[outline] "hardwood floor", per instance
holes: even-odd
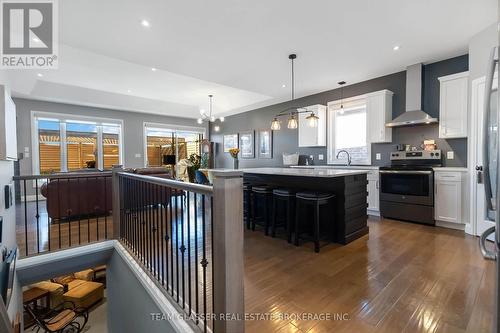
[[[246,323],[247,332],[472,332],[490,332],[493,318],[494,263],[485,261],[480,254],[476,237],[468,236],[459,231],[388,220],[370,219],[370,234],[346,246],[330,245],[322,248],[320,254],[315,254],[308,243],[298,248],[282,240],[265,237],[262,232],[245,231],[245,300],[247,313],[268,313],[276,315],[288,313],[328,314],[337,316],[336,320],[300,320],[296,317],[268,320],[251,320]]]

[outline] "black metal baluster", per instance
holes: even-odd
[[[161,224],[160,215],[161,203],[159,189],[159,185],[155,185],[155,195],[156,201],[155,199],[156,215],[156,231],[155,229],[157,255],[156,259],[157,271],[157,280],[161,282],[160,263],[160,249],[161,251],[160,242],[161,233],[160,230],[160,222]]]
[[[71,213],[72,213],[71,209],[70,190],[70,178],[67,178],[66,184],[67,186],[67,193],[68,207],[67,211],[68,225],[68,231],[69,247],[71,247]]]
[[[123,200],[120,200],[120,206],[119,215],[120,213],[119,228],[120,232],[119,237],[121,239],[123,239],[123,235],[122,230],[123,222],[125,219],[125,199],[124,184],[125,180],[121,177],[119,177],[119,193],[124,193],[123,197]]]
[[[132,197],[132,201],[133,211],[134,211],[132,220],[133,222],[132,231],[134,236],[133,237],[133,251],[137,256],[138,252],[138,232],[137,228],[138,222],[138,215],[137,184],[137,180],[133,179],[131,182],[132,188],[130,192],[130,194]]]
[[[40,253],[40,234],[39,217],[40,219],[39,211],[39,207],[38,188],[38,180],[39,179],[35,178],[35,191],[36,211],[36,216],[35,214],[36,220],[36,227],[37,247],[37,253]]]
[[[191,314],[192,309],[192,305],[191,301],[192,297],[192,288],[191,283],[192,285],[191,272],[191,239],[190,241],[191,236],[190,211],[191,213],[190,198],[190,192],[186,190],[187,202],[187,239],[188,261],[188,296],[189,314]]]
[[[141,229],[142,249],[142,253],[141,255],[143,264],[146,265],[146,248],[145,229],[146,221],[145,223],[146,215],[146,211],[145,190],[146,184],[143,182],[141,182],[141,213],[142,217],[141,222]]]
[[[61,183],[60,179],[57,179],[58,197],[59,206],[58,204],[60,215],[59,213],[58,228],[58,239],[59,249],[61,249],[61,229],[62,215],[63,217],[61,210],[62,205],[61,204],[61,200],[60,195],[62,191],[61,190]]]
[[[26,180],[23,180],[24,194],[24,210],[25,230],[25,255],[27,258],[29,254],[28,247],[28,224],[27,205],[27,191]]]
[[[184,205],[182,201],[184,200],[184,191],[181,191],[181,223],[181,248],[180,246],[181,254],[181,260],[182,260],[181,264],[182,270],[181,268],[182,278],[182,307],[184,310],[185,306],[185,256],[185,252],[186,248],[184,242],[185,241],[184,236]]]
[[[87,210],[87,242],[90,243],[91,241],[90,235],[91,237],[90,230],[90,208],[87,202],[86,212]],[[89,183],[89,179],[87,176],[85,179],[86,189],[86,193],[90,193],[88,191]]]
[[[160,209],[160,227],[161,247],[161,280],[162,286],[165,286],[165,255],[164,257],[165,249],[165,245],[164,240],[165,242],[164,223],[164,213],[165,205],[164,207],[165,202],[164,193],[164,187],[160,185],[159,189],[160,193],[160,200],[161,204]]]
[[[149,251],[148,262],[148,266],[151,273],[153,270],[154,265],[153,260],[153,248],[152,225],[153,216],[152,207],[153,209],[152,200],[152,185],[149,183],[147,184],[148,188],[148,192],[147,190],[148,198],[148,229],[147,227],[148,233],[147,235],[148,239]]]
[[[213,257],[214,251],[213,253],[214,247],[214,238],[213,209],[214,205],[213,200],[213,196],[211,196],[210,199],[210,220],[211,242],[211,247],[210,251],[211,261],[211,280],[212,278],[211,284],[212,288],[211,293],[212,313],[214,313],[215,306],[214,299],[215,290],[214,287],[214,262]],[[213,329],[213,319],[212,321],[212,331]]]
[[[108,176],[105,176],[103,177],[104,181],[104,214],[105,212],[104,219],[104,234],[105,232],[104,238],[107,239],[108,239],[107,234],[107,216],[109,212],[108,213],[107,200],[107,182]],[[130,210],[130,207],[129,208]]]
[[[170,226],[170,258],[171,270],[170,268],[171,277],[170,282],[171,294],[173,297],[174,283],[174,269],[173,265],[174,261],[173,256],[173,218],[172,205],[173,207],[172,198],[173,200],[172,192],[172,188],[170,187],[168,188],[169,194],[169,203],[168,208],[169,206]]]
[[[78,210],[78,240],[79,246],[81,243],[81,203],[80,204],[81,197],[80,190],[77,191]],[[77,180],[77,188],[80,189],[80,177],[78,177]]]
[[[198,216],[197,197],[197,193],[194,193],[194,229],[195,239],[194,237],[195,246],[194,244],[195,249],[194,253],[195,259],[194,257],[195,269],[195,296],[196,294],[195,302],[196,324],[198,324],[199,320],[198,321],[199,315],[199,289],[198,280],[199,274],[197,264],[198,266]]]
[[[99,206],[95,206],[94,209],[96,221],[96,232],[97,242],[99,239]],[[98,188],[99,180],[96,176],[95,180],[96,182],[96,188]]]
[[[175,250],[176,256],[176,300],[178,304],[179,302],[179,260],[178,256],[179,248],[178,221],[178,190],[174,188],[175,198],[175,220],[176,232],[175,236],[176,242]]]
[[[156,233],[157,235],[156,226],[156,215],[157,211],[156,200],[156,185],[151,183],[152,208],[152,230],[151,234],[152,240],[152,248],[153,258],[152,256],[153,276],[157,278],[157,264],[156,266],[157,260],[157,252]]]
[[[130,247],[130,241],[129,237],[130,233],[129,234],[130,215],[129,194],[128,196],[129,190],[130,179],[126,179],[124,183],[124,217],[125,215],[123,226],[123,238],[128,247],[129,245]]]
[[[203,268],[202,272],[203,280],[203,298],[204,328],[204,332],[207,333],[207,303],[206,305],[207,293],[206,268],[208,264],[208,261],[206,257],[206,220],[205,203],[206,199],[203,193],[201,197],[202,203],[202,250],[203,258],[201,262],[202,268]]]

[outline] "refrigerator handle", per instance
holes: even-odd
[[[486,231],[481,234],[479,242],[481,252],[484,258],[488,260],[495,260],[497,259],[497,255],[496,253],[491,251],[486,248],[486,243],[487,237],[491,234],[495,233],[495,226],[488,228]]]
[[[496,47],[492,48],[487,66],[483,111],[483,171],[484,181],[485,197],[488,210],[495,210],[495,203],[493,203],[493,195],[491,186],[490,171],[490,158],[489,154],[490,138],[489,134],[490,118],[490,103],[494,74],[497,60],[495,59]]]

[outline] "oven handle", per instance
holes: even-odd
[[[432,171],[422,171],[424,170],[418,171],[409,171],[391,170],[382,170],[378,171],[382,174],[384,173],[385,174],[431,174],[434,172]]]

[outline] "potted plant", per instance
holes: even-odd
[[[233,159],[233,167],[234,169],[238,169],[239,165],[238,155],[240,151],[240,149],[238,148],[232,148],[228,150],[230,154]]]

